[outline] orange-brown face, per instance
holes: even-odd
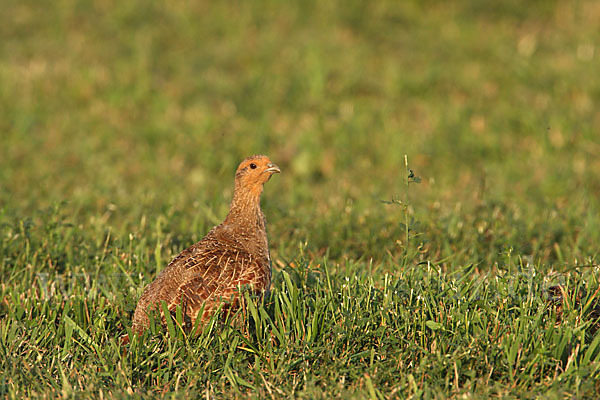
[[[236,172],[236,181],[250,189],[256,187],[257,189],[262,187],[263,184],[268,181],[271,176],[275,173],[279,173],[281,172],[278,166],[272,163],[269,158],[263,155],[257,155],[255,156],[249,157],[242,161]]]

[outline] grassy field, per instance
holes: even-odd
[[[600,190],[600,5],[599,1],[509,0],[488,5],[477,1],[185,2],[4,0],[0,9],[0,297],[0,396],[10,398],[44,397],[293,398],[461,398],[498,397],[593,398],[600,395],[600,341],[592,315],[599,296]],[[231,321],[211,321],[198,337],[185,337],[172,322],[166,330],[156,327],[123,349],[117,338],[131,328],[131,316],[143,288],[177,253],[199,239],[227,214],[237,162],[254,153],[267,154],[283,171],[267,184],[263,198],[275,277],[271,294],[263,300],[247,298],[247,307]],[[547,289],[562,284],[564,301]]]

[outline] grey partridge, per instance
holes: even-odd
[[[247,285],[253,292],[260,293],[269,289],[271,281],[271,262],[266,231],[266,220],[260,206],[260,200],[264,185],[274,173],[280,173],[279,167],[272,163],[268,157],[261,155],[254,155],[242,161],[236,171],[234,192],[228,215],[222,223],[210,230],[204,238],[179,254],[168,265],[144,291],[135,310],[132,329],[134,333],[141,334],[149,325],[148,312],[152,309],[159,310],[164,324],[161,304],[164,300],[170,313],[175,314],[177,307],[181,307],[183,318],[183,328],[188,332],[194,327],[199,317],[201,323],[211,316],[222,305],[231,310],[239,303],[239,289]],[[123,342],[129,341],[127,336]]]

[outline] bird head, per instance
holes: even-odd
[[[273,174],[281,172],[279,167],[271,162],[269,158],[263,155],[256,155],[247,158],[241,162],[237,169],[235,177],[236,188],[239,186],[256,194],[260,194],[262,191],[262,187],[270,178]]]

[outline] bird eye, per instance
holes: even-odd
[[[256,169],[257,167],[258,166],[254,163],[251,163],[250,166],[251,169]]]

